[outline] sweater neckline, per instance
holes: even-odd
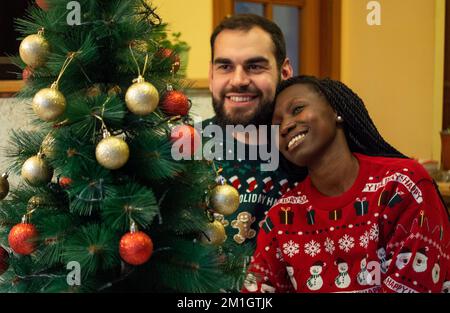
[[[341,194],[337,196],[327,196],[321,193],[312,183],[310,176],[306,177],[305,184],[306,192],[309,201],[315,209],[330,211],[345,207],[345,206],[354,201],[357,196],[362,190],[367,181],[368,177],[368,165],[366,161],[362,155],[358,153],[352,153],[358,161],[359,165],[359,169],[357,177],[354,183],[348,190]]]

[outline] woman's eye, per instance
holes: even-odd
[[[295,106],[292,112],[293,115],[299,114],[301,112],[303,108],[303,106]]]

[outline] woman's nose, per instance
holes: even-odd
[[[295,121],[289,120],[285,123],[283,122],[280,127],[280,133],[283,137],[289,134],[289,132],[293,130],[296,126],[296,125]]]

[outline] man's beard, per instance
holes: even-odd
[[[273,101],[269,101],[266,99],[262,98],[260,92],[259,94],[261,101],[256,109],[250,116],[246,117],[236,113],[232,116],[228,113],[225,112],[224,104],[225,100],[225,96],[222,96],[220,100],[212,96],[213,107],[216,115],[215,118],[216,124],[224,128],[227,125],[243,125],[244,127],[250,125],[270,125],[274,108]],[[240,92],[245,92],[241,90]]]

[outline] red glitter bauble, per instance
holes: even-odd
[[[35,242],[38,236],[38,232],[33,224],[21,223],[14,226],[11,230],[8,237],[9,244],[13,251],[19,254],[28,255],[32,253],[36,248],[36,244]]]
[[[151,256],[153,252],[153,243],[150,237],[146,233],[139,231],[134,232],[130,232],[123,235],[120,241],[119,246],[119,252],[122,259],[129,264],[134,265],[139,265],[143,264],[148,261]]]
[[[160,106],[165,113],[172,116],[180,115],[184,116],[188,114],[190,106],[189,100],[187,96],[180,91],[171,90],[173,91],[167,91],[164,96],[161,102]]]

